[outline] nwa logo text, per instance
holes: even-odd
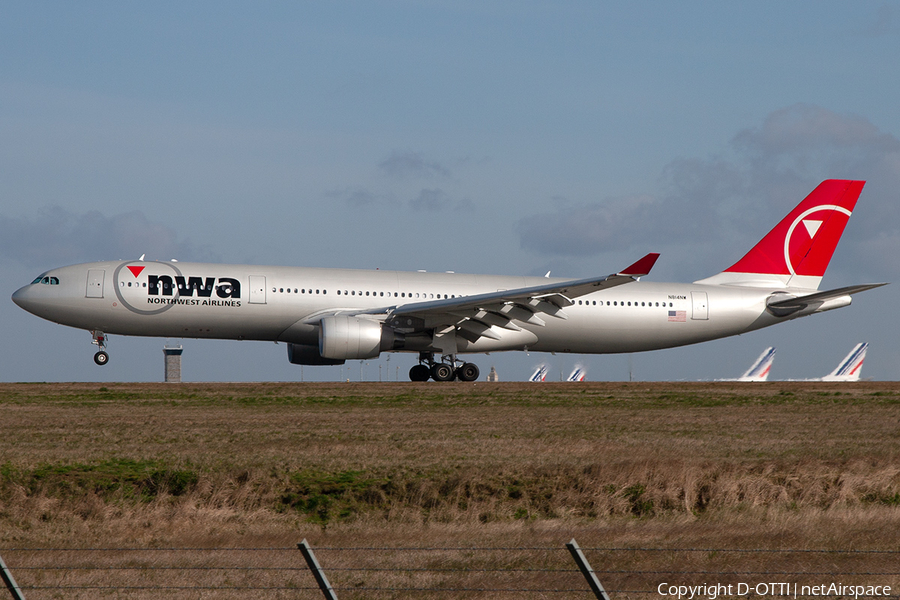
[[[221,277],[217,279],[213,277],[193,277],[158,275],[148,275],[148,295],[153,296],[172,296],[177,291],[179,296],[193,297],[195,293],[200,298],[210,298],[214,291],[218,298],[228,298],[237,299],[241,298],[241,288],[239,280],[233,278]]]

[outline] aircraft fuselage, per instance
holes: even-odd
[[[77,328],[119,335],[276,341],[310,345],[319,344],[315,319],[318,311],[356,313],[362,310],[468,296],[565,281],[560,279],[440,273],[231,265],[198,263],[117,261],[80,264],[52,270],[15,293],[13,299],[26,310],[45,319]],[[521,322],[517,331],[495,327],[498,339],[482,337],[473,342],[459,340],[459,353],[530,349],[534,351],[584,353],[619,353],[669,348],[747,332],[816,311],[803,311],[779,318],[766,311],[766,301],[776,289],[638,281],[585,295],[564,310],[567,318],[543,317],[544,326]],[[817,311],[849,304],[849,295],[844,302],[821,307]],[[414,345],[409,351],[422,351]]]

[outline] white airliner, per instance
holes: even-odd
[[[416,352],[419,362],[408,373],[413,381],[477,380],[478,366],[457,359],[462,354],[516,350],[573,353],[624,353],[675,347],[744,333],[789,320],[849,305],[853,294],[884,284],[865,284],[818,292],[819,284],[865,182],[861,181],[825,180],[738,262],[716,275],[687,284],[637,281],[649,273],[658,256],[652,253],[613,275],[571,280],[555,278],[254,266],[134,260],[98,262],[51,269],[12,294],[16,304],[41,318],[90,331],[99,348],[94,362],[105,365],[110,357],[105,350],[108,334],[185,338],[210,338],[285,342],[292,364],[333,365],[349,360],[371,359],[383,352]]]

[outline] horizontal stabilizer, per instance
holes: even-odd
[[[828,301],[886,285],[888,283],[876,283],[851,286],[795,297],[790,297],[783,299],[778,298],[787,295],[781,293],[771,296],[767,305],[767,309],[776,316],[786,316],[805,309],[814,305],[821,305]]]

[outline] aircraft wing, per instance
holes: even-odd
[[[660,254],[651,252],[622,271],[606,276],[567,281],[469,296],[405,304],[360,314],[386,314],[387,321],[416,319],[421,328],[455,327],[464,338],[474,341],[483,336],[499,340],[498,334],[491,330],[492,326],[517,331],[521,329],[516,322],[540,326],[546,325],[542,316],[566,319],[565,308],[574,304],[573,299],[590,293],[635,281],[640,277],[649,273]]]

